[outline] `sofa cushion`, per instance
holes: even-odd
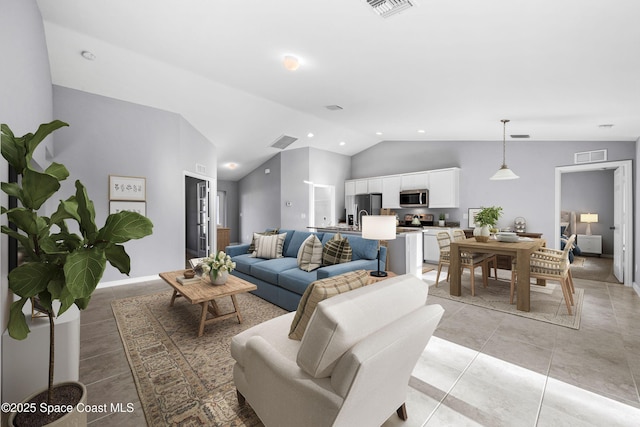
[[[281,272],[278,276],[278,286],[286,290],[290,291],[299,295],[302,296],[310,284],[318,279],[317,274],[318,270],[314,270],[310,272],[305,271],[298,268],[294,268]],[[299,299],[292,310],[295,311]]]
[[[250,274],[256,278],[267,282],[276,285],[278,284],[279,274],[290,269],[298,269],[297,264],[297,260],[294,258],[276,258],[278,259],[263,260],[259,263],[252,265]]]
[[[324,244],[322,255],[322,266],[351,262],[352,258],[352,250],[348,240],[342,237],[340,233],[336,233],[333,237]]]
[[[312,234],[304,241],[299,250],[297,256],[297,260],[299,268],[308,272],[312,271],[320,267],[322,263],[323,246],[318,237]]]
[[[316,235],[319,239],[322,237],[322,233],[317,233],[305,231],[299,231],[297,230],[292,232],[292,236],[285,248],[284,257],[296,257],[298,253],[300,248],[307,238],[312,235]]]
[[[335,296],[319,303],[304,333],[297,359],[298,365],[310,375],[316,378],[322,378],[330,376],[336,364],[347,350],[368,335],[424,305],[427,299],[428,285],[413,275],[407,274],[388,279]]]
[[[283,257],[283,253],[284,241],[286,237],[286,233],[283,233],[275,235],[262,235],[254,234],[256,251],[254,255],[258,258],[270,259],[281,258]]]
[[[256,236],[263,235],[275,235],[279,233],[278,229],[276,228],[277,229],[267,230],[263,232],[254,232],[253,235],[252,240],[247,250],[247,253],[251,254],[256,251],[255,250]]]
[[[360,236],[352,235],[345,235],[346,239],[349,241],[352,251],[352,260],[367,259],[377,259],[378,249],[378,240],[365,239]]]
[[[251,267],[258,263],[265,262],[265,259],[256,258],[248,254],[244,254],[233,257],[233,260],[236,264],[236,270],[246,274],[251,274]]]
[[[359,270],[340,275],[312,282],[305,291],[301,299],[290,329],[289,338],[301,341],[309,321],[318,303],[326,299],[334,296],[364,286],[368,283],[368,273],[363,270]]]

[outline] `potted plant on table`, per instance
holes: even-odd
[[[477,241],[484,242],[488,241],[492,230],[494,229],[502,213],[502,207],[493,206],[491,207],[482,207],[480,211],[474,215],[474,222],[477,226],[474,230],[474,236]]]
[[[103,274],[107,261],[125,275],[130,272],[130,259],[121,243],[151,235],[153,226],[150,220],[138,213],[122,211],[108,216],[105,225],[99,230],[95,222],[95,211],[93,203],[88,197],[86,189],[80,181],[75,182],[76,194],[60,202],[57,209],[51,216],[40,215],[38,211],[60,188],[60,183],[70,175],[62,164],[53,163],[43,172],[32,164],[33,153],[41,141],[52,132],[68,124],[56,120],[50,123],[40,125],[34,135],[30,133],[17,138],[6,124],[1,125],[1,153],[18,175],[17,182],[2,182],[1,190],[19,201],[19,206],[9,209],[2,207],[2,214],[6,214],[11,227],[2,225],[1,232],[19,241],[25,262],[8,273],[9,288],[19,299],[11,304],[8,325],[9,336],[19,340],[25,339],[30,331],[23,312],[24,304],[30,299],[48,318],[50,326],[49,341],[49,373],[47,389],[26,399],[23,407],[35,410],[10,413],[8,425],[86,425],[86,412],[76,411],[68,412],[55,410],[49,414],[41,412],[41,408],[62,408],[68,405],[74,409],[79,402],[86,402],[86,388],[80,383],[71,382],[54,385],[55,324],[54,317],[61,315],[74,304],[81,310],[88,306],[91,296]],[[66,221],[76,223],[79,234],[71,231]],[[80,417],[80,422],[68,419],[69,417]]]
[[[446,217],[444,213],[440,213],[439,216],[439,218],[438,225],[444,228],[445,224]]]
[[[220,251],[216,254],[210,254],[209,256],[202,259],[200,264],[195,268],[203,274],[208,274],[212,283],[213,284],[218,285],[225,284],[228,278],[230,272],[234,270],[236,266],[236,263],[232,261],[230,256],[223,251]]]

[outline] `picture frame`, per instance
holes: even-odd
[[[109,200],[117,200],[146,201],[146,178],[142,177],[137,177],[113,175],[109,175]]]
[[[468,211],[468,227],[473,229],[475,226],[474,218],[476,214],[482,210],[482,208],[469,208]]]
[[[110,201],[109,205],[109,213],[112,214],[117,213],[121,211],[126,211],[135,212],[140,214],[146,217],[146,202],[142,201]]]

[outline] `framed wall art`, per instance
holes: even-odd
[[[142,201],[146,201],[146,178],[142,177],[133,177],[125,176],[109,175],[109,200],[121,200]]]
[[[121,211],[127,211],[139,213],[141,215],[146,216],[146,202],[134,201],[110,201],[110,214],[117,213]]]
[[[469,208],[468,211],[468,227],[471,228],[475,228],[475,223],[474,219],[476,214],[482,210],[482,208]]]

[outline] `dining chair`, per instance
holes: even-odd
[[[487,274],[490,278],[491,266],[493,266],[494,274],[494,278],[497,279],[497,254],[486,254],[487,269],[488,267]],[[458,241],[465,240],[466,238],[465,232],[461,229],[452,229],[453,241]]]
[[[573,315],[571,307],[574,305],[573,295],[575,290],[571,273],[569,257],[569,253],[574,244],[576,237],[574,233],[568,240],[563,250],[559,250],[547,248],[541,248],[531,254],[530,261],[530,278],[559,281],[563,294],[569,315]],[[513,305],[517,274],[517,265],[514,258],[512,262],[511,289],[510,294],[510,303]]]
[[[470,269],[470,275],[471,295],[475,297],[475,268],[481,267],[482,273],[483,283],[486,288],[487,284],[487,265],[486,260],[487,256],[484,254],[475,254],[473,255],[466,252],[461,252],[460,257],[461,265],[460,274],[464,268]],[[447,265],[447,276],[446,281],[449,281],[449,271],[451,255],[450,249],[451,237],[448,232],[437,232],[437,238],[440,250],[440,255],[435,286],[438,286],[442,266]]]

